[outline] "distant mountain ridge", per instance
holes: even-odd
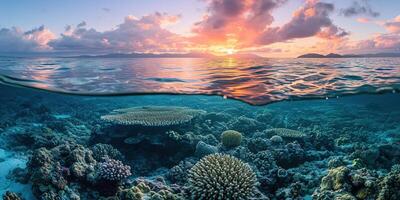
[[[314,53],[308,53],[310,54],[306,54],[296,57],[299,58],[364,58],[383,57],[400,57],[400,53],[385,53],[367,54],[343,54],[345,55],[331,53],[326,55]]]
[[[112,54],[92,55],[85,55],[73,56],[76,58],[198,58],[209,57],[213,57],[213,55],[212,54],[200,53],[187,53],[183,54],[167,53],[160,54],[150,53],[110,53]]]
[[[92,55],[86,55],[72,56],[70,57],[77,58],[219,58],[223,57],[232,58],[263,58],[255,54],[246,54],[244,53],[230,54],[219,56],[207,53],[186,53],[182,54],[168,53],[157,54],[153,53],[111,53],[113,54]]]

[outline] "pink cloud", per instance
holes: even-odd
[[[116,29],[102,32],[92,29],[86,28],[86,24],[73,28],[68,26],[64,34],[59,38],[49,42],[49,44],[54,50],[69,51],[94,51],[98,52],[107,51],[116,52],[118,51],[131,52],[135,51],[140,52],[150,52],[173,51],[177,51],[183,48],[185,42],[180,36],[165,29],[163,26],[173,23],[175,23],[179,20],[180,16],[173,16],[156,12],[156,13],[139,18],[132,16],[127,16],[122,24],[118,25]]]
[[[254,41],[254,38],[258,36],[260,32],[262,32],[272,23],[274,19],[271,13],[274,9],[286,2],[288,0],[209,0],[208,3],[208,12],[200,22],[196,23],[193,29],[195,36],[191,39],[196,43],[209,45],[212,44],[219,44],[234,43],[236,46],[243,47],[251,46]]]
[[[356,22],[363,23],[368,23],[372,21],[368,18],[362,17],[361,17],[356,19],[358,21]]]
[[[237,48],[241,48],[267,45],[278,42],[283,42],[294,39],[311,37],[314,36],[326,39],[335,39],[344,37],[349,34],[344,30],[334,25],[329,15],[334,12],[334,5],[329,3],[324,3],[317,0],[310,0],[306,1],[305,5],[294,12],[292,17],[289,22],[279,27],[270,26],[274,20],[271,12],[288,1],[284,0],[210,0],[209,5],[208,12],[201,21],[196,24],[193,30],[195,35],[192,39],[193,42],[207,45],[231,45]]]
[[[326,3],[320,2],[317,0],[310,0],[306,2],[305,6],[300,8],[294,12],[292,19],[281,27],[276,27],[267,29],[259,38],[259,44],[269,44],[277,42],[281,42],[293,39],[304,38],[315,36],[326,39],[333,39],[342,38],[348,35],[348,34],[345,30],[334,25],[332,21],[329,16],[334,10],[333,4]]]
[[[385,23],[384,25],[387,30],[392,33],[400,33],[400,15],[398,16],[392,20]]]
[[[15,27],[8,29],[6,28],[0,29],[0,52],[17,52],[38,51],[45,51],[50,50],[50,47],[47,45],[49,41],[54,40],[55,36],[52,32],[43,26],[25,32],[20,29]]]

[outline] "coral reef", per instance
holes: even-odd
[[[228,131],[224,131],[221,135],[221,141],[223,146],[229,148],[231,148],[239,146],[242,140],[242,134],[240,132],[232,130],[226,130]]]
[[[110,181],[120,181],[125,179],[132,175],[130,166],[128,166],[124,165],[121,161],[108,158],[105,158],[103,162],[98,163],[98,174],[100,179],[102,179]]]
[[[148,106],[146,107],[137,107],[122,109],[118,109],[114,110],[112,114],[101,116],[101,119],[111,122],[124,125],[132,125],[155,126],[166,126],[180,124],[187,122],[191,120],[198,115],[205,112],[201,110],[196,110],[185,107],[178,107],[168,106],[170,107],[162,106]]]
[[[400,199],[400,171],[398,167],[399,166],[397,166],[393,168],[389,174],[387,174],[379,184],[380,190],[377,199],[380,200],[391,200]]]
[[[24,93],[14,99],[3,94],[0,99],[7,99],[0,106],[0,174],[0,194],[7,199],[32,199],[32,194],[38,199],[97,199],[101,200],[146,199],[158,200],[189,199],[210,199],[221,196],[225,199],[266,199],[270,200],[291,199],[296,200],[312,198],[316,200],[338,199],[395,200],[400,199],[400,166],[400,123],[400,107],[394,102],[389,108],[380,102],[373,104],[356,100],[343,103],[345,98],[332,100],[299,102],[295,101],[278,103],[260,107],[249,106],[233,101],[209,97],[189,96],[179,100],[177,96],[165,98],[142,96],[114,98],[66,97],[53,94],[35,94],[30,96]],[[25,166],[25,161],[17,160],[19,156],[30,159]],[[132,121],[120,123],[118,118]],[[161,106],[142,107],[149,104]],[[13,153],[4,155],[4,151]],[[31,188],[32,192],[23,192]],[[119,126],[125,124],[136,126]]]
[[[218,148],[215,146],[209,145],[205,143],[202,141],[200,141],[196,146],[195,155],[199,157],[202,157],[207,155],[216,153],[218,152]]]
[[[197,163],[193,167],[189,172],[189,188],[192,199],[225,199],[229,200],[238,199],[248,199],[254,194],[255,188],[257,182],[255,174],[249,166],[233,156],[221,154],[212,154],[214,155],[209,155],[203,158]]]
[[[274,129],[269,129],[265,130],[266,133],[273,136],[273,135],[277,135],[284,138],[290,138],[299,139],[303,138],[307,136],[305,133],[298,131],[285,128],[272,128]]]
[[[106,157],[108,158],[120,160],[124,159],[124,157],[120,151],[116,149],[111,145],[98,143],[91,147],[91,151],[93,152],[93,158],[96,160],[101,160]]]
[[[21,196],[17,194],[9,191],[7,191],[3,196],[3,200],[22,200],[22,198],[20,197]]]
[[[275,135],[270,138],[271,142],[278,143],[282,143],[283,142],[283,138],[282,137],[278,135]]]

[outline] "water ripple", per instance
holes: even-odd
[[[44,58],[36,59],[1,57],[0,62],[0,81],[4,83],[31,87],[67,93],[91,95],[108,95],[144,93],[212,94],[222,95],[231,98],[242,100],[249,103],[259,105],[281,100],[309,98],[334,97],[349,94],[378,92],[400,90],[400,58],[324,59],[245,59],[223,58],[212,59],[198,58],[181,58],[131,59],[93,58],[89,59],[59,58]]]

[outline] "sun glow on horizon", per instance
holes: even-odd
[[[204,51],[205,51],[215,55],[221,56],[228,55],[232,55],[237,53],[238,51],[238,50],[231,46],[210,46],[204,49]]]

